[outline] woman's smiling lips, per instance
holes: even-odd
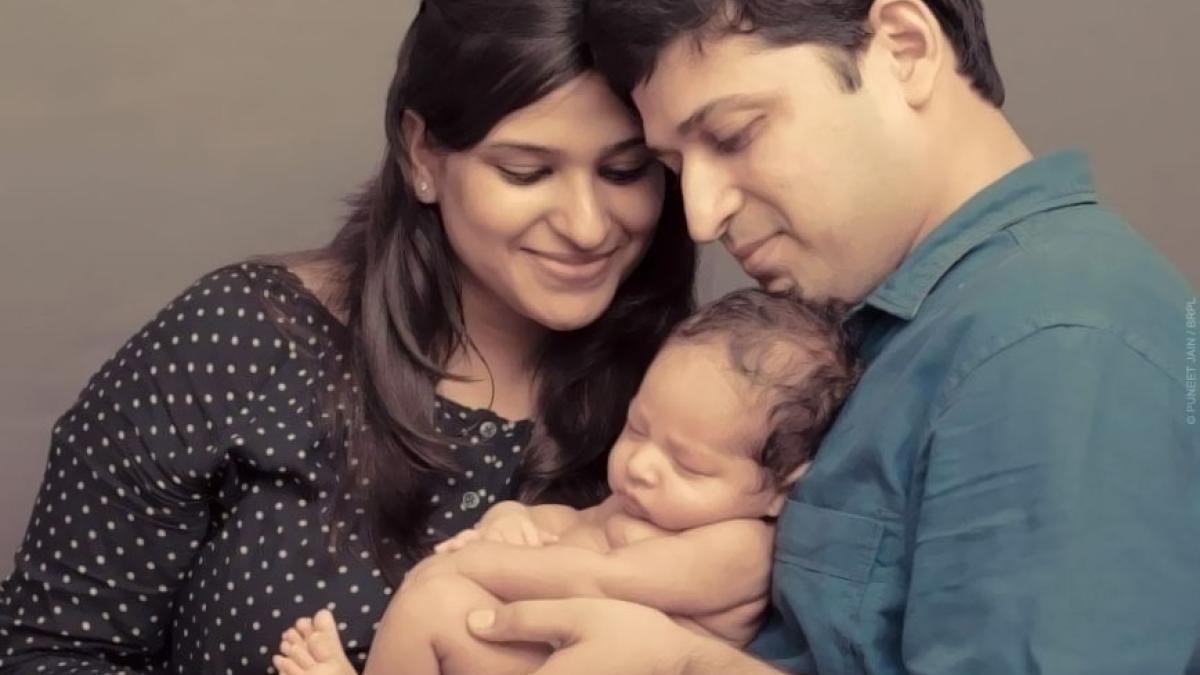
[[[603,253],[562,253],[523,249],[530,255],[538,269],[560,285],[576,287],[589,287],[606,280],[613,259],[618,249],[612,248]]]

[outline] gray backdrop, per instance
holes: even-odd
[[[251,254],[313,246],[329,237],[344,211],[339,199],[372,172],[381,154],[381,106],[398,41],[416,4],[411,0],[356,0],[351,4],[311,0],[261,0],[251,3],[141,0],[87,4],[73,0],[0,0],[0,470],[0,576],[8,573],[42,473],[50,427],[98,366],[165,302],[204,271]],[[1103,194],[1181,267],[1194,285],[1200,285],[1200,232],[1189,205],[1200,182],[1200,146],[1194,134],[1195,111],[1200,105],[1191,31],[1200,23],[1200,4],[1192,0],[1161,0],[1147,5],[1118,0],[987,0],[993,44],[1009,89],[1008,113],[1038,152],[1078,144],[1092,150]],[[722,251],[706,251],[700,293],[705,299],[746,282]]]

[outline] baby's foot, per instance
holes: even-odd
[[[272,662],[278,672],[284,675],[358,675],[342,648],[333,614],[327,610],[321,610],[313,617],[300,619],[293,628],[288,629],[283,635],[278,654],[273,657]]]

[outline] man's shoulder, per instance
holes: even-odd
[[[1095,206],[1074,210],[1070,216],[1051,212],[1035,216],[1014,226],[967,258],[944,278],[917,319],[929,324],[953,325],[964,343],[976,343],[980,349],[997,350],[1039,331],[1065,327],[1084,327],[1108,332],[1164,361],[1177,343],[1188,303],[1194,299],[1194,292],[1166,258],[1113,212]]]

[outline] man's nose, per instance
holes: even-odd
[[[728,174],[713,162],[700,159],[682,163],[680,178],[688,230],[693,240],[699,243],[707,243],[719,240],[726,232],[734,216],[742,207],[743,199],[740,191],[734,185]]]

